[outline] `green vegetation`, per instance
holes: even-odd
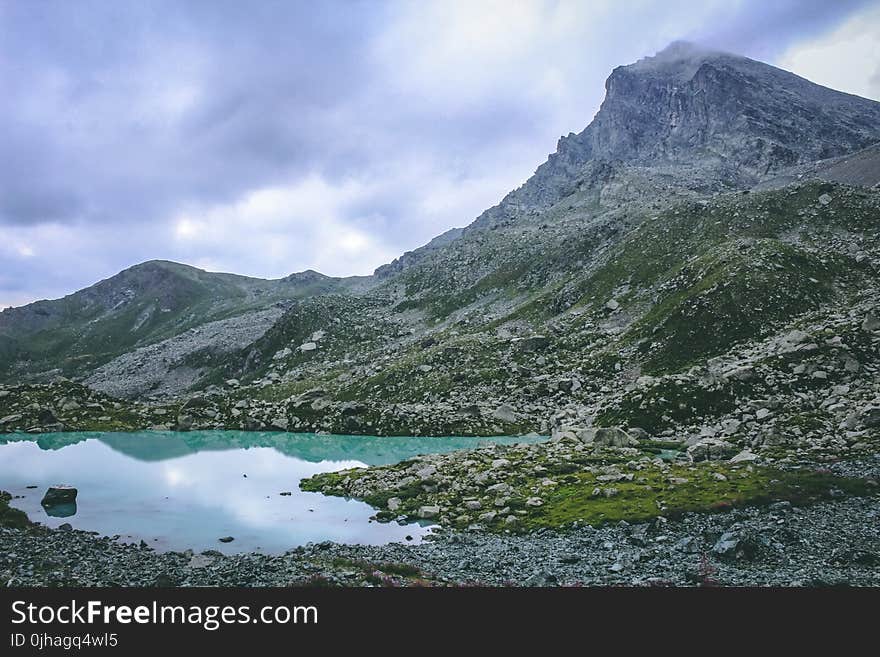
[[[7,310],[0,317],[0,379],[13,375],[15,360],[28,361],[28,369],[59,369],[68,376],[88,371],[127,351],[177,335],[207,322],[233,317],[249,311],[264,309],[276,302],[329,292],[339,286],[335,279],[317,276],[305,281],[269,281],[228,274],[211,273],[173,262],[151,261],[128,269],[91,287],[58,300],[38,302],[26,307]]]
[[[717,417],[733,411],[737,406],[742,394],[760,395],[762,388],[760,383],[748,384],[734,380],[703,386],[691,381],[681,381],[673,379],[664,379],[661,383],[646,389],[636,389],[623,395],[617,403],[601,411],[597,416],[596,423],[601,426],[622,426],[638,427],[654,434],[683,422],[691,422],[699,418]]]
[[[767,468],[745,467],[712,464],[693,467],[673,466],[666,472],[646,471],[631,482],[616,482],[611,486],[619,492],[610,497],[592,494],[597,484],[594,476],[582,473],[571,475],[559,486],[546,495],[545,504],[523,518],[524,528],[561,527],[575,522],[593,525],[624,520],[630,522],[647,520],[660,515],[672,517],[688,512],[715,512],[737,507],[762,505],[778,501],[788,501],[795,505],[811,503],[842,494],[860,496],[875,492],[864,480],[841,477],[812,471],[784,471]]]
[[[417,520],[421,507],[434,506],[441,508],[441,523],[464,528],[476,522],[493,531],[527,531],[546,527],[561,528],[576,523],[595,525],[623,520],[630,522],[644,521],[661,515],[669,517],[688,512],[718,512],[736,507],[762,505],[778,501],[801,505],[840,496],[865,496],[876,492],[875,482],[807,469],[779,469],[762,466],[716,462],[659,466],[650,462],[633,470],[607,453],[600,456],[554,462],[550,459],[530,459],[527,468],[510,465],[505,488],[495,494],[469,486],[447,485],[442,475],[420,479],[405,476],[414,462],[381,467],[320,474],[301,482],[301,489],[335,495],[350,496],[352,490],[368,489],[360,498],[376,508],[378,520],[389,521],[401,516]],[[398,483],[384,486],[375,484],[378,473],[392,473]],[[544,471],[541,475],[530,474],[536,461]],[[387,505],[395,497],[399,507],[392,511]],[[478,511],[469,511],[469,500],[478,502],[473,505]]]
[[[6,527],[20,529],[26,528],[32,524],[24,512],[10,506],[9,503],[12,498],[10,494],[4,491],[0,491],[0,527]]]

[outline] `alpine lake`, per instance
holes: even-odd
[[[432,531],[431,523],[380,523],[370,519],[377,511],[363,502],[299,490],[299,481],[318,473],[399,462],[423,454],[473,448],[489,443],[506,444],[539,442],[545,438],[529,436],[480,438],[460,437],[379,437],[231,431],[178,432],[11,434],[0,436],[0,489],[12,493],[11,505],[26,512],[31,520],[53,528],[69,523],[73,528],[115,537],[121,541],[144,542],[158,551],[177,550],[280,553],[306,543],[326,541],[355,544],[417,543]],[[79,491],[75,502],[45,507],[40,502],[49,487],[60,484],[73,486]]]

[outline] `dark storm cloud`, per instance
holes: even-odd
[[[312,266],[333,273],[360,273],[454,225],[463,225],[525,178],[554,146],[559,135],[584,128],[601,100],[602,82],[612,66],[653,53],[675,38],[691,38],[755,57],[772,57],[799,40],[828,31],[867,2],[719,2],[536,3],[209,1],[0,1],[0,305],[69,292],[143,259],[162,257],[268,277]]]

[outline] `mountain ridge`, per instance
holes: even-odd
[[[409,413],[421,418],[426,400],[445,418],[436,431],[492,431],[492,414],[459,411],[509,394],[514,413],[501,413],[496,428],[540,430],[538,399],[519,387],[534,381],[544,405],[559,404],[556,379],[581,382],[585,376],[606,377],[605,358],[625,373],[672,374],[693,363],[725,354],[733,343],[759,339],[803,313],[837,303],[873,276],[864,266],[874,256],[860,246],[835,243],[834,269],[815,250],[820,218],[872,244],[871,202],[845,186],[813,182],[823,177],[870,180],[878,149],[861,144],[880,140],[880,103],[828,90],[761,62],[678,44],[655,56],[612,71],[602,107],[583,132],[567,136],[529,180],[462,229],[453,229],[376,270],[373,276],[335,279],[308,271],[271,281],[204,272],[173,263],[148,262],[120,273],[152,272],[188,292],[165,320],[153,297],[141,299],[125,316],[94,324],[101,330],[43,331],[17,342],[0,320],[0,378],[39,381],[65,374],[113,396],[165,400],[200,391],[223,395],[254,394],[276,405],[314,388],[335,401],[325,406],[272,411],[304,427],[350,431],[395,430]],[[775,285],[789,286],[793,299],[769,310],[763,301],[776,296]],[[336,402],[359,404],[370,399],[383,410],[342,413]],[[538,353],[548,345],[570,344],[550,359]],[[148,335],[131,330],[144,312],[147,316]],[[754,216],[755,231],[730,217]],[[851,222],[840,225],[835,212],[851,212]],[[740,307],[762,313],[757,320],[741,313]],[[838,261],[849,262],[854,272],[846,275]],[[811,157],[844,151],[830,160]],[[712,338],[696,345],[702,330]],[[810,114],[819,96],[822,110]],[[694,272],[714,282],[706,286]]]

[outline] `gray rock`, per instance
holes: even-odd
[[[743,450],[737,454],[730,459],[731,464],[732,463],[749,462],[753,461],[758,460],[759,456],[753,453],[748,450]]]
[[[288,346],[276,352],[273,356],[273,360],[281,360],[286,358],[292,355],[292,351]]]
[[[583,443],[614,447],[630,447],[638,445],[638,440],[631,436],[625,431],[618,427],[601,427],[597,428],[588,428],[577,432],[577,436]]]
[[[59,484],[48,488],[41,501],[41,505],[45,507],[71,503],[76,501],[78,491],[74,486]]]
[[[367,411],[367,406],[362,403],[354,401],[349,401],[342,404],[340,408],[341,415],[359,415]]]
[[[514,408],[507,404],[502,404],[492,413],[492,417],[506,423],[514,423],[518,420],[518,416]]]
[[[751,560],[757,557],[762,545],[762,542],[759,537],[751,532],[737,531],[728,531],[721,536],[712,548],[712,552],[716,555],[726,560],[739,559]]]
[[[737,452],[737,448],[729,442],[715,438],[704,438],[687,448],[687,453],[693,461],[720,460],[729,458]]]
[[[868,407],[863,410],[861,414],[861,422],[865,427],[870,428],[880,427],[880,406],[874,406],[872,407]]]
[[[783,337],[783,342],[784,342],[790,345],[796,345],[804,343],[808,341],[810,337],[808,334],[803,331],[795,329],[791,331]]]

